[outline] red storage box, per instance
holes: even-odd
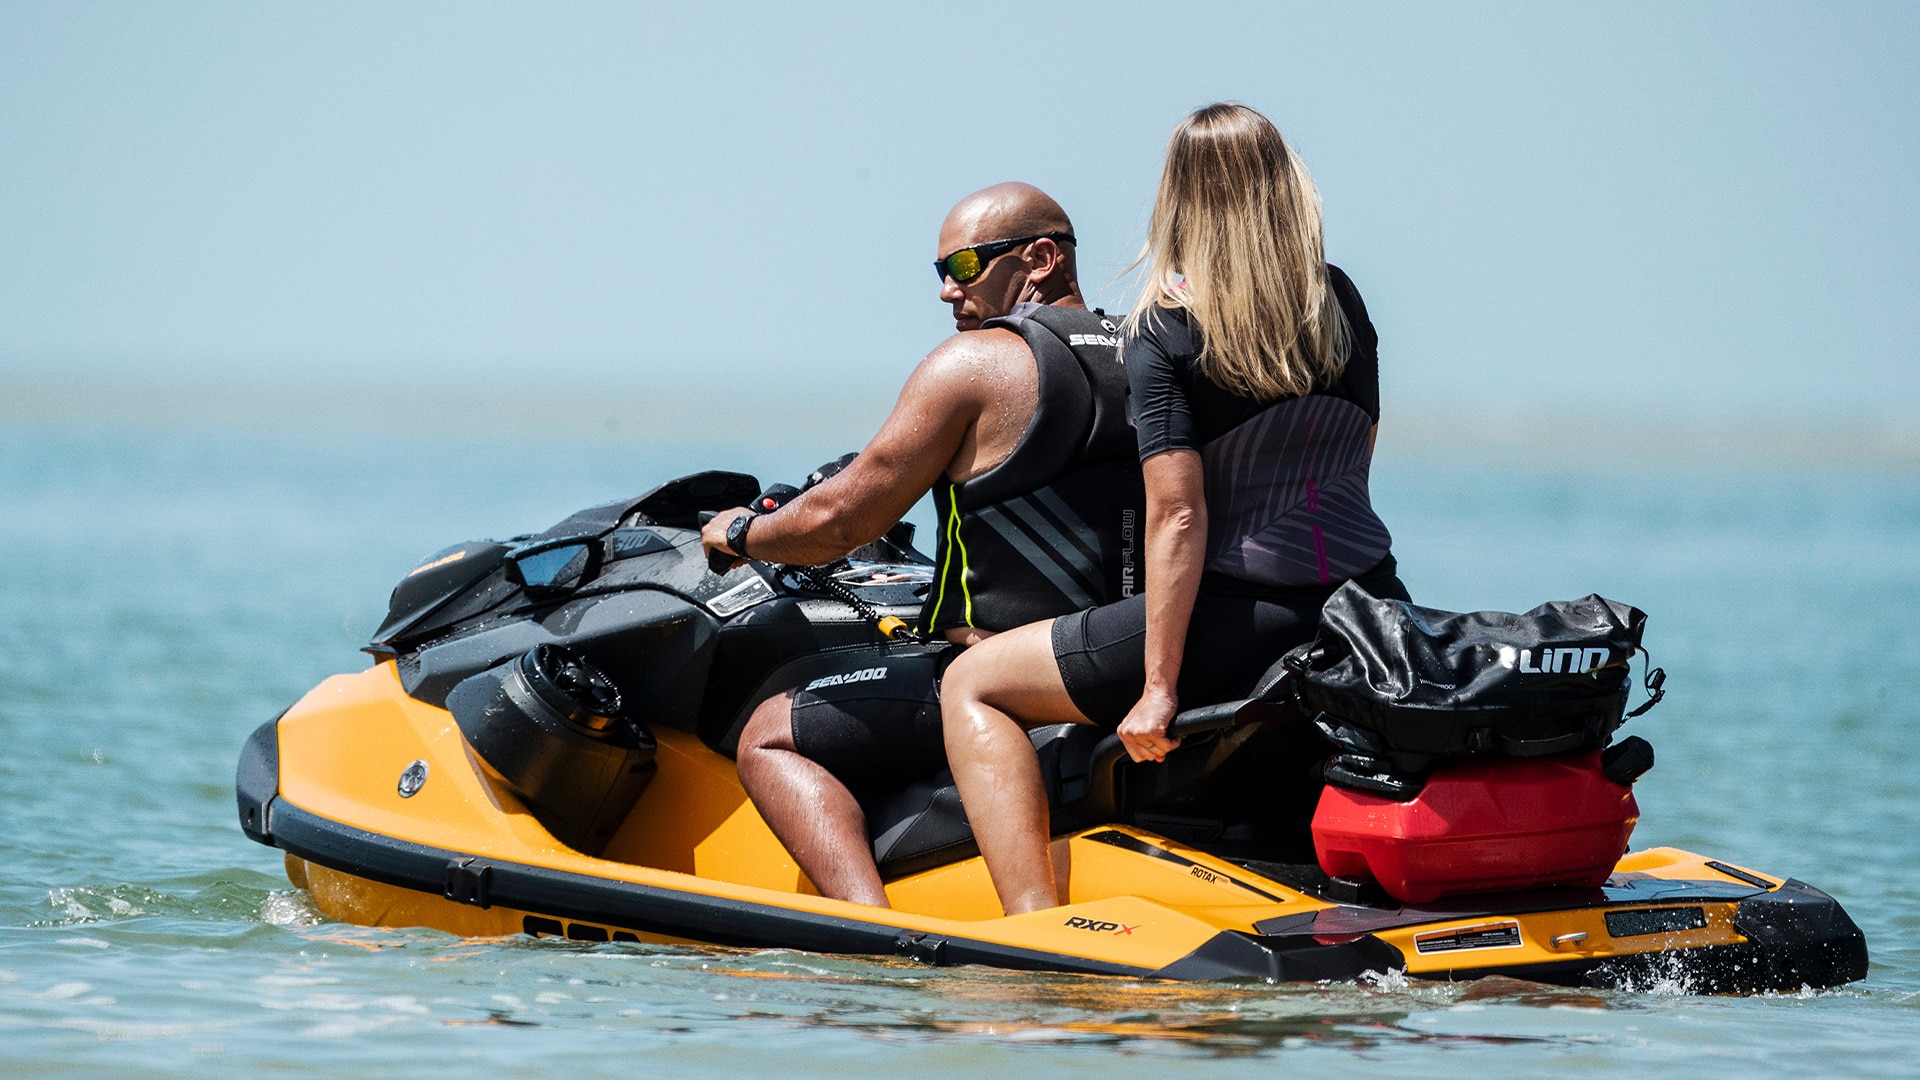
[[[1374,879],[1388,894],[1406,903],[1422,903],[1458,894],[1554,886],[1597,887],[1605,881],[1625,850],[1639,813],[1632,791],[1605,778],[1598,751],[1570,757],[1474,762],[1436,770],[1417,797],[1405,802],[1327,785],[1311,825],[1319,864],[1330,876]]]

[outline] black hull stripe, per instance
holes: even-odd
[[[472,859],[488,867],[488,904],[610,927],[735,947],[788,949],[824,953],[910,956],[940,964],[979,964],[1009,969],[1150,978],[1354,978],[1361,972],[1353,960],[1390,947],[1365,934],[1377,946],[1348,956],[1346,945],[1315,946],[1310,934],[1260,935],[1225,930],[1186,958],[1156,970],[976,940],[949,938],[899,927],[508,862]],[[1676,960],[1693,993],[1734,993],[1832,986],[1864,978],[1869,963],[1863,935],[1832,898],[1795,880],[1741,902],[1735,927],[1745,934],[1783,939],[1614,956],[1409,973],[1423,980],[1471,979],[1498,974],[1563,985],[1634,989],[1673,972]],[[270,843],[306,860],[355,876],[431,895],[445,896],[450,865],[473,858],[450,850],[399,840],[327,819],[275,798],[268,804]],[[1753,925],[1742,925],[1748,904],[1773,900],[1801,909],[1810,927],[1788,919],[1775,930],[1766,925],[1768,914],[1756,911]],[[1194,963],[1224,941],[1246,955],[1226,964]],[[1287,974],[1295,958],[1316,954],[1334,967]]]
[[[1108,830],[1086,835],[1083,839],[1104,844],[1192,869],[1198,869],[1203,873],[1227,882],[1241,889],[1276,903],[1286,903],[1283,898],[1241,881],[1231,875],[1203,865],[1185,857],[1116,830]]]
[[[825,953],[896,955],[904,938],[922,933],[899,927],[586,875],[542,867],[473,857],[490,867],[490,904],[607,926],[734,947],[791,949]],[[275,845],[301,858],[352,875],[433,895],[444,895],[448,864],[471,855],[401,840],[349,826],[276,800],[272,809],[271,834]],[[943,951],[945,963],[977,963],[1009,969],[1145,977],[1150,969],[994,943],[947,937]]]

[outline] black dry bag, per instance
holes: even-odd
[[[1642,713],[1660,698],[1664,673],[1654,668],[1645,679],[1650,699],[1629,715],[1630,661],[1640,645],[1646,615],[1638,609],[1593,595],[1576,600],[1549,602],[1520,615],[1500,612],[1451,613],[1373,597],[1349,580],[1325,603],[1316,638],[1285,657],[1292,693],[1303,710],[1340,748],[1391,764],[1392,772],[1418,775],[1443,761],[1471,757],[1536,757],[1602,748],[1625,717]]]

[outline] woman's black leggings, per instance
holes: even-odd
[[[1314,638],[1323,604],[1343,582],[1321,587],[1263,588],[1209,573],[1203,577],[1187,635],[1178,688],[1183,709],[1244,697],[1285,651]],[[1051,641],[1062,679],[1074,704],[1095,724],[1116,727],[1142,695],[1145,681],[1144,648],[1146,609],[1144,592],[1122,601],[1055,619]],[[1379,565],[1352,579],[1376,598],[1410,600],[1390,554]]]

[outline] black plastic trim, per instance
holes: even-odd
[[[1776,887],[1773,882],[1730,865],[1716,860],[1708,860],[1704,864],[1717,872],[1762,889],[1771,890]]]
[[[509,862],[486,860],[486,898],[490,904],[609,927],[743,948],[779,948],[831,953],[897,955],[901,940],[920,933],[903,928]],[[273,843],[297,856],[349,874],[434,895],[446,894],[450,867],[474,856],[396,839],[337,822],[283,802],[275,810]],[[1130,976],[1150,976],[1149,969],[969,939],[944,938],[942,947],[927,946],[939,963],[976,963],[1011,969]]]
[[[1106,830],[1100,832],[1088,834],[1083,839],[1113,846],[1135,853],[1184,866],[1210,877],[1224,880],[1237,887],[1277,903],[1285,903],[1285,899],[1246,883],[1231,875],[1203,865],[1183,856],[1116,830]]]
[[[1788,879],[1775,890],[1743,901],[1735,909],[1734,928],[1759,948],[1768,964],[1773,988],[1793,991],[1803,983],[1820,989],[1865,978],[1870,960],[1863,933],[1832,896],[1797,879]]]
[[[1224,930],[1185,957],[1154,972],[1154,977],[1189,981],[1251,978],[1274,982],[1319,981],[1352,981],[1371,970],[1382,975],[1407,966],[1404,956],[1397,947],[1370,935],[1343,942],[1323,943],[1307,936],[1267,936]]]
[[[1665,906],[1661,907],[1608,910],[1604,914],[1608,936],[1614,939],[1659,934],[1668,934],[1704,928],[1708,925],[1703,906]]]
[[[272,825],[279,778],[279,759],[277,727],[281,715],[257,727],[243,746],[236,769],[235,787],[239,820],[243,832],[252,840],[270,846],[274,844]]]
[[[1339,906],[1256,921],[1255,929],[1263,934],[1310,933],[1322,935],[1364,933],[1457,919],[1505,916],[1583,908],[1707,902],[1741,902],[1764,894],[1745,886],[1726,882],[1686,879],[1661,879],[1648,876],[1620,876],[1598,889],[1546,889],[1465,896],[1418,906],[1377,907],[1343,903]]]

